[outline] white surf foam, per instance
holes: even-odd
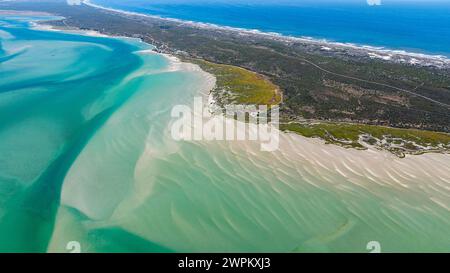
[[[310,37],[300,37],[288,36],[273,32],[265,32],[255,29],[248,29],[225,26],[209,23],[191,21],[145,14],[106,7],[93,3],[89,0],[84,0],[83,4],[96,8],[121,13],[126,15],[146,17],[174,22],[199,28],[214,29],[237,32],[241,35],[258,35],[277,40],[288,42],[298,42],[314,44],[321,46],[322,50],[328,50],[351,49],[366,52],[369,58],[378,58],[387,61],[393,61],[415,65],[446,67],[450,67],[450,59],[443,55],[436,55],[414,52],[409,52],[404,50],[392,49],[381,47],[351,43],[346,43],[330,41],[326,39],[318,39]]]

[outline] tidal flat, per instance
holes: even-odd
[[[400,158],[388,152],[370,148],[362,151],[327,145],[323,141],[288,133],[280,133],[280,149],[273,153],[261,152],[259,143],[250,141],[199,141],[177,142],[170,137],[171,110],[174,105],[191,105],[195,96],[208,93],[215,87],[215,78],[195,65],[183,63],[150,51],[153,47],[137,39],[101,37],[31,29],[27,19],[1,17],[1,70],[0,99],[0,251],[5,252],[66,252],[68,242],[78,241],[83,252],[364,252],[369,241],[380,241],[383,252],[446,252],[450,243],[447,235],[450,227],[448,190],[450,163],[446,154],[429,154]]]

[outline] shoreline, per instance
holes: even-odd
[[[105,34],[98,31],[67,26],[57,27],[45,24],[46,20],[36,20],[29,23],[35,30],[52,31],[60,31],[79,35],[83,35],[99,37],[105,37],[119,39],[131,39],[136,40],[149,46],[149,49],[137,51],[134,54],[159,54],[165,57],[169,63],[169,68],[161,72],[170,72],[182,70],[189,71],[196,71],[204,73],[205,81],[199,93],[208,103],[209,107],[213,109],[221,109],[221,107],[214,98],[214,92],[217,87],[217,76],[210,72],[206,71],[197,63],[186,60],[181,56],[161,52],[153,45],[140,38],[125,36],[117,36]],[[436,153],[447,154],[449,153],[447,149],[442,147],[427,147],[418,151],[399,149],[395,150],[396,146],[392,147],[388,147],[372,147],[380,151],[386,151],[400,157],[404,157],[407,155],[419,155],[427,153]],[[338,138],[330,142],[327,138],[306,135],[292,130],[279,130],[287,134],[293,133],[306,138],[319,138],[323,143],[335,145],[347,149],[355,148],[354,145],[349,145],[352,141]],[[364,149],[356,147],[357,150],[370,150],[369,146],[363,145]],[[352,123],[353,126],[361,126],[361,124],[356,123]],[[398,129],[391,127],[384,127],[393,130],[398,130]],[[311,120],[309,124],[314,125],[314,120]],[[360,137],[364,137],[365,134],[361,132]],[[363,142],[357,141],[359,145]],[[393,152],[389,150],[394,148]]]
[[[295,43],[287,43],[265,38],[260,35],[243,36],[236,32],[230,32],[199,28],[184,24],[171,23],[166,20],[146,18],[145,16],[127,16],[122,13],[106,11],[83,4],[78,6],[69,6],[64,3],[41,6],[30,3],[23,5],[4,5],[7,9],[32,10],[46,11],[67,18],[62,21],[51,21],[47,23],[59,28],[74,27],[85,30],[94,30],[113,36],[138,38],[156,47],[155,51],[184,58],[201,59],[214,63],[240,67],[265,76],[283,90],[284,101],[281,113],[287,121],[310,119],[345,122],[355,121],[359,123],[388,126],[396,128],[412,128],[433,131],[448,132],[448,103],[446,91],[450,83],[449,73],[450,67],[441,69],[435,66],[419,66],[416,60],[413,65],[396,63],[396,61],[370,58],[367,52],[361,53],[356,50],[326,51],[319,45]],[[429,122],[424,123],[422,113],[429,113],[426,118]],[[327,100],[334,103],[321,103]]]
[[[135,52],[137,54],[158,54],[164,56],[170,63],[169,68],[163,72],[171,72],[180,70],[191,71],[197,71],[205,74],[205,83],[202,89],[199,93],[207,103],[210,109],[223,109],[214,98],[214,92],[217,87],[217,76],[210,72],[204,70],[199,64],[185,60],[182,57],[167,53],[159,52],[155,46],[142,40],[143,39],[124,36],[115,36],[104,34],[100,32],[92,30],[83,30],[75,27],[59,28],[50,25],[40,24],[35,21],[30,23],[35,26],[37,30],[60,31],[82,35],[123,39],[136,39],[152,48]],[[309,139],[314,139],[318,138],[324,144],[338,146],[345,149],[354,149],[362,151],[375,150],[389,153],[397,157],[402,158],[409,156],[413,156],[427,154],[450,154],[447,148],[441,147],[443,144],[440,147],[428,146],[423,149],[413,150],[404,149],[393,146],[383,147],[379,144],[385,140],[378,139],[378,145],[370,145],[362,139],[368,134],[361,132],[357,142],[359,147],[352,145],[350,140],[335,139],[330,142],[329,139],[315,135],[316,136],[309,136],[296,131],[288,130],[280,128],[280,132],[288,135],[293,134]],[[398,128],[391,127],[380,126],[378,127],[392,130],[398,130]],[[306,122],[311,125],[315,124],[314,119]],[[358,126],[362,125],[358,123],[349,123],[349,125]],[[331,123],[338,125],[343,122]],[[373,136],[368,135],[371,139]],[[410,129],[411,133],[414,130]],[[293,122],[295,124],[302,124]]]
[[[93,30],[85,30],[74,27],[60,28],[50,25],[44,23],[48,20],[40,20],[36,21],[30,21],[30,25],[31,29],[39,31],[53,31],[71,34],[95,37],[117,39],[128,40],[133,39],[147,45],[149,49],[138,50],[132,53],[137,55],[150,54],[155,54],[164,57],[168,62],[168,67],[158,73],[175,72],[179,71],[190,72],[195,72],[203,74],[204,81],[198,93],[204,100],[208,102],[209,107],[215,108],[219,107],[212,98],[212,93],[216,87],[217,79],[215,75],[204,70],[196,63],[184,61],[180,57],[166,53],[160,52],[157,51],[155,46],[146,42],[140,38],[129,37],[125,36],[115,36],[109,35]],[[47,16],[54,16],[50,14]],[[133,73],[129,76],[133,76]]]
[[[288,36],[278,33],[270,32],[266,32],[259,30],[217,25],[217,24],[199,22],[179,19],[128,11],[106,7],[93,3],[89,0],[83,0],[82,4],[86,5],[93,8],[101,9],[106,11],[120,13],[129,16],[136,16],[183,24],[203,29],[207,29],[218,30],[236,33],[240,35],[253,35],[286,43],[300,43],[321,46],[322,51],[332,51],[353,50],[360,53],[363,52],[368,58],[397,63],[424,66],[435,66],[439,68],[450,68],[450,56],[429,53],[411,52],[400,49],[391,49],[387,47],[382,47],[353,43],[339,42],[309,37],[304,37]]]
[[[4,236],[9,244],[2,248],[9,252],[13,246],[22,251],[59,252],[66,252],[66,243],[74,240],[80,243],[84,252],[138,251],[161,252],[168,249],[174,252],[218,252],[222,251],[261,252],[324,251],[328,252],[365,251],[366,237],[383,242],[393,237],[398,237],[394,245],[385,246],[384,251],[439,251],[447,247],[446,234],[450,224],[445,217],[449,211],[448,186],[450,179],[449,157],[444,155],[427,155],[400,159],[385,151],[360,151],[324,144],[321,140],[303,137],[295,134],[280,133],[280,148],[274,153],[261,152],[258,143],[249,141],[175,142],[166,132],[171,105],[189,103],[202,87],[203,75],[196,74],[195,78],[179,79],[171,89],[171,78],[154,90],[153,74],[164,73],[168,67],[166,63],[156,67],[153,62],[148,62],[147,72],[140,66],[121,75],[132,77],[149,74],[148,85],[139,85],[137,91],[120,104],[83,145],[77,148],[81,151],[68,162],[65,156],[57,159],[54,171],[44,176],[50,182],[60,178],[60,188],[47,194],[49,183],[33,184],[22,192],[19,186],[25,183],[29,168],[21,170],[12,191],[7,182],[2,189],[14,194],[5,209],[12,217],[0,222],[1,226],[13,231],[14,236]],[[14,136],[22,136],[45,148],[45,142],[36,137],[32,138],[13,127],[10,138],[3,137],[5,147],[12,147],[16,151],[30,152],[15,143]],[[66,107],[73,106],[73,110],[64,108],[62,114],[88,109],[92,100],[77,102],[68,96]],[[147,59],[160,56],[156,51],[136,51],[134,46],[127,54],[113,60],[121,62],[136,53]],[[37,163],[36,158],[9,157],[14,164]],[[27,235],[41,231],[43,227],[49,227],[47,232],[39,237],[39,241],[29,241]],[[56,117],[48,122],[56,123],[66,116],[50,113],[42,116]],[[6,165],[1,174],[6,178],[14,169]],[[46,54],[33,54],[37,66]],[[34,130],[42,132],[42,123],[35,123]],[[30,111],[31,121],[41,116]],[[35,208],[31,214],[19,208]],[[106,78],[114,77],[104,67]],[[60,105],[61,100],[56,96],[53,104]],[[123,42],[137,43],[137,39],[128,39]],[[67,95],[63,84],[60,95]],[[430,226],[436,227],[434,233],[429,234]],[[113,100],[100,109],[117,103]],[[38,171],[47,171],[45,164]],[[67,58],[63,51],[59,58]],[[55,138],[44,138],[50,143]],[[165,248],[154,248],[154,243]],[[48,106],[36,104],[40,109]],[[67,171],[60,171],[63,164]],[[147,86],[150,92],[142,92]],[[80,117],[84,123],[90,120]],[[65,139],[71,142],[70,134]],[[419,238],[411,242],[410,237]]]
[[[114,36],[105,34],[98,31],[92,30],[85,30],[74,27],[67,27],[67,29],[59,28],[51,25],[45,24],[46,20],[42,20],[43,23],[39,23],[40,19],[39,21],[31,21],[30,24],[32,29],[40,31],[50,31],[63,32],[71,34],[82,35],[94,37],[117,39],[123,39],[128,40],[132,39],[140,42],[149,46],[149,49],[145,49],[136,51],[133,53],[138,55],[145,54],[154,54],[162,56],[169,62],[169,67],[163,72],[174,72],[182,70],[186,72],[197,72],[205,74],[205,81],[210,87],[207,95],[211,94],[215,86],[216,77],[212,74],[204,70],[197,64],[190,62],[183,61],[182,59],[177,56],[157,51],[155,46],[139,38],[124,36]],[[205,92],[200,92],[203,97]]]

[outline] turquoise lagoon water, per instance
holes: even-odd
[[[30,29],[26,21],[2,16],[0,25],[0,252],[67,252],[66,245],[72,241],[80,242],[82,252],[248,252],[333,252],[344,251],[367,252],[366,246],[369,241],[379,241],[383,251],[449,251],[450,209],[450,161],[448,155],[426,155],[400,159],[385,152],[349,150],[293,135],[281,134],[280,150],[272,153],[261,152],[259,144],[252,142],[176,142],[170,137],[171,109],[176,104],[192,105],[194,96],[211,88],[210,76],[190,65],[177,63],[161,55],[145,52],[150,46],[132,39],[98,37]]]

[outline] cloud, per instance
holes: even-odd
[[[377,5],[381,5],[381,0],[367,0],[367,4],[371,6]]]

